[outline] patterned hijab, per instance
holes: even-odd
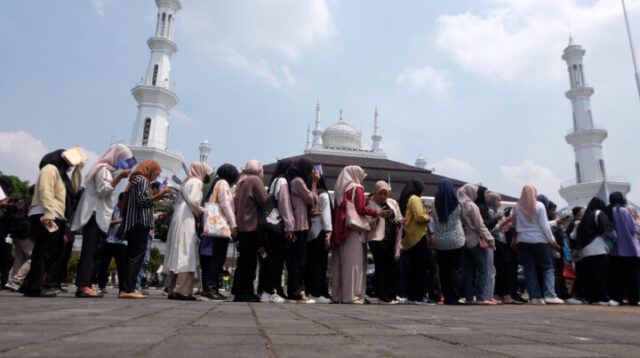
[[[352,165],[344,168],[341,172],[335,184],[334,189],[334,195],[337,207],[341,205],[344,199],[344,194],[355,186],[358,185],[362,185],[363,182],[366,176],[366,174],[360,166]]]

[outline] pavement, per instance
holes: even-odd
[[[554,306],[449,306],[298,304],[274,304],[207,301],[186,302],[169,300],[155,290],[147,300],[118,300],[114,289],[103,299],[77,299],[70,292],[54,298],[27,298],[5,291],[0,292],[0,357],[268,357],[323,358],[338,357],[640,357],[640,307]]]

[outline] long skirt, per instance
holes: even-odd
[[[352,231],[348,237],[340,244],[332,249],[332,271],[333,275],[332,282],[332,300],[335,302],[349,303],[363,297],[363,279],[365,274],[363,257],[364,257],[363,245],[364,239],[364,234],[358,232]]]

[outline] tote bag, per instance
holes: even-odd
[[[279,235],[284,234],[284,222],[279,212],[277,199],[275,194],[277,185],[279,178],[272,183],[272,187],[269,188],[269,195],[265,202],[261,206],[261,212],[259,218],[261,231]]]
[[[357,187],[356,185],[352,192],[352,196],[351,201],[346,201],[345,211],[346,215],[346,227],[352,230],[360,232],[367,232],[371,231],[370,221],[364,216],[360,215],[357,211],[354,203],[355,199],[355,191]]]
[[[203,229],[202,236],[231,238],[231,229],[227,219],[224,215],[221,207],[217,201],[219,186],[217,182],[213,197],[212,202],[205,203],[203,217]]]

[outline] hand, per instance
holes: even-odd
[[[393,212],[393,210],[389,209],[385,210],[382,210],[378,211],[378,216],[382,218],[386,218],[390,216]]]
[[[556,223],[560,224],[564,223],[565,219],[566,218],[560,217],[559,216],[556,220],[555,219]]]
[[[293,237],[293,232],[289,231],[285,232],[285,239],[287,240],[291,240]]]
[[[66,245],[69,241],[69,239],[66,234],[63,236],[64,245],[65,243]]]
[[[238,235],[238,231],[237,227],[235,227],[231,229],[231,235],[232,239],[236,239]]]
[[[166,187],[158,192],[158,193],[153,196],[153,200],[159,200],[165,197],[167,194],[169,190],[169,187]]]
[[[575,223],[575,227],[578,227],[580,224],[581,220],[576,220]]]
[[[258,252],[260,255],[260,256],[264,257],[266,253],[266,250],[264,246],[262,246],[258,248]]]
[[[554,242],[550,243],[551,248],[559,251],[561,248],[558,244],[557,242],[553,241]]]
[[[500,212],[496,215],[496,219],[500,220],[500,219],[504,217],[504,212]]]
[[[163,212],[158,212],[156,213],[158,218],[158,219],[162,219],[165,215],[165,213]]]
[[[316,209],[312,209],[311,212],[311,216],[320,216],[321,214],[320,210]]]
[[[325,239],[325,244],[327,248],[330,247],[331,242],[332,232],[328,232],[328,233]]]
[[[53,219],[49,219],[41,218],[40,221],[43,226],[48,228],[53,226],[55,222]]]
[[[312,181],[313,183],[317,183],[320,179],[320,174],[316,171],[314,170],[312,173]]]
[[[122,179],[128,177],[131,172],[131,169],[126,169],[128,170],[124,170],[117,175],[117,178]]]

